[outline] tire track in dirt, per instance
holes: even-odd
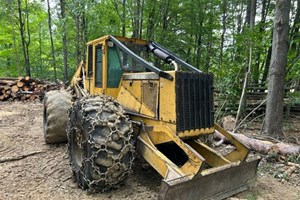
[[[138,161],[134,167],[137,172],[142,175],[148,174],[148,179],[146,180],[142,177],[130,175],[124,186],[112,191],[102,194],[89,194],[85,191],[79,189],[73,179],[68,157],[66,144],[52,145],[45,145],[43,137],[42,126],[42,103],[23,103],[19,102],[9,103],[0,103],[0,124],[6,124],[5,128],[0,129],[0,159],[14,157],[27,154],[38,151],[42,153],[26,157],[16,161],[0,163],[0,199],[81,199],[156,199],[156,195],[160,182],[160,178],[149,165],[148,171],[141,167],[144,161]],[[149,186],[153,185],[150,190],[145,183]]]
[[[85,191],[79,189],[73,179],[68,157],[66,144],[54,145],[45,145],[43,137],[42,126],[42,103],[22,102],[0,102],[0,159],[25,155],[34,152],[43,152],[38,154],[29,156],[16,161],[0,163],[0,200],[9,199],[15,200],[32,199],[49,199],[53,200],[70,199],[97,200],[95,199],[108,200],[126,200],[157,199],[157,193],[159,189],[161,178],[155,170],[141,158],[137,158],[134,163],[133,172],[128,178],[125,184],[118,189],[101,194],[89,194]],[[300,199],[300,190],[287,185],[282,184],[272,177],[268,176],[258,177],[258,186],[253,190],[238,195],[230,199],[280,199]]]

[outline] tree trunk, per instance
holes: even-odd
[[[79,63],[76,65],[79,65],[81,61],[85,59],[86,52],[86,48],[85,47],[88,39],[87,37],[88,35],[87,30],[88,30],[87,26],[88,22],[87,24],[86,10],[85,8],[86,6],[84,2],[83,5],[83,9],[81,15],[81,28],[82,32],[81,37],[81,53],[80,58],[81,58]]]
[[[76,13],[75,16],[76,33],[76,66],[78,66],[81,61],[81,44],[80,31],[81,33],[80,26],[80,14],[78,13]],[[80,6],[78,5],[77,5],[78,7]]]
[[[256,8],[257,0],[248,0],[247,5],[247,10],[245,20],[245,25],[243,26],[253,26],[255,22],[256,10]]]
[[[56,64],[55,55],[54,44],[53,40],[52,27],[52,22],[51,18],[50,5],[49,0],[47,0],[47,6],[48,10],[47,8],[48,14],[48,23],[49,31],[51,46],[51,47],[52,63],[54,71],[54,80],[56,83],[57,78],[56,71]]]
[[[195,50],[196,52],[195,65],[199,70],[200,68],[201,63],[201,59],[202,55],[201,54],[202,50],[203,30],[202,31],[203,23],[203,19],[200,19],[198,32],[196,36],[196,45]]]
[[[39,74],[42,78],[43,76],[43,62],[42,53],[43,55],[42,50],[42,23],[40,23],[39,26]]]
[[[145,0],[142,0],[140,11],[140,15],[139,19],[140,17],[139,24],[139,35],[140,37],[138,38],[142,38],[143,28],[143,18],[144,12]]]
[[[146,34],[146,38],[148,41],[153,40],[154,30],[155,25],[156,21],[155,19],[156,11],[156,5],[153,4],[153,2],[149,2],[150,6],[150,10],[148,16],[148,20]]]
[[[24,58],[24,63],[26,75],[30,76],[30,69],[29,54],[28,47],[30,43],[30,37],[28,19],[28,13],[27,0],[25,1],[26,7],[25,15],[26,19],[26,22],[24,18],[23,20],[22,11],[23,13],[22,9],[21,0],[18,0],[18,5],[19,21],[20,27],[19,27],[21,39],[22,45],[23,54]],[[27,27],[28,40],[26,42],[26,38],[25,34],[26,32],[25,28],[25,24]]]
[[[255,22],[256,10],[257,0],[251,0],[251,5],[250,20],[250,25],[251,29],[255,24]]]
[[[113,3],[116,11],[120,20],[122,25],[121,28],[122,35],[123,37],[126,36],[126,0],[122,0],[122,14],[119,9],[118,2],[117,0],[113,0]]]
[[[126,0],[123,0],[122,3],[123,10],[122,17],[122,36],[126,36]]]
[[[292,63],[296,63],[299,58],[300,54],[300,44],[299,40],[300,38],[299,33],[300,15],[300,0],[297,0],[297,7],[295,16],[294,20],[293,25],[291,28],[290,35],[290,51],[292,51],[292,55],[294,55],[293,57],[293,61],[289,66],[286,72],[286,74],[288,74],[290,70],[293,66],[294,64]]]
[[[63,46],[64,62],[64,68],[63,72],[64,84],[65,82],[65,85],[68,80],[68,58],[67,41],[67,37],[66,24],[65,19],[66,21],[65,12],[65,0],[60,0],[61,12],[61,17],[63,32],[63,39],[62,37],[63,42]]]
[[[165,32],[168,28],[169,22],[168,17],[169,17],[170,1],[170,0],[167,0],[167,2],[164,2],[164,6],[162,10],[163,10],[162,13],[163,11],[162,16],[162,28]]]
[[[297,34],[299,31],[300,15],[300,0],[297,0],[297,6],[296,13],[293,25],[291,32],[291,38],[294,39],[292,38],[297,37]]]
[[[288,44],[289,18],[289,14],[291,2],[288,0],[277,0],[276,3],[274,22],[273,38],[272,43],[272,51],[271,62],[269,72],[269,80],[267,100],[266,115],[264,129],[266,133],[279,136],[283,135],[282,131],[283,119],[283,109],[284,87],[286,66],[287,62]]]
[[[300,151],[300,145],[291,144],[287,143],[279,142],[280,143],[275,143],[263,140],[252,138],[247,136],[243,134],[229,133],[232,135],[237,139],[240,141],[250,149],[263,154],[267,154],[271,152],[276,153],[283,155],[299,155]],[[214,134],[215,139],[219,139],[221,140],[214,145],[219,146],[225,142],[230,142],[226,140],[226,139],[221,133],[216,130]]]
[[[135,14],[133,18],[133,36],[131,37],[136,38],[141,38],[141,34],[140,36],[141,30],[140,31],[141,27],[141,0],[136,0],[135,4],[134,8],[135,6]]]
[[[25,0],[25,11],[26,23],[27,31],[26,29],[27,33],[27,40],[25,40],[26,48],[27,59],[25,60],[26,72],[26,76],[31,76],[30,60],[29,57],[29,46],[31,41],[30,38],[29,20],[28,1],[29,0]]]
[[[20,75],[20,67],[19,56],[18,51],[16,47],[16,35],[14,25],[15,21],[14,23],[14,15],[13,6],[13,2],[14,1],[10,0],[10,12],[12,31],[13,39],[13,43],[15,58],[15,64],[17,67],[18,75]]]
[[[220,70],[223,64],[223,51],[225,39],[226,29],[226,20],[228,15],[227,12],[227,8],[228,4],[227,0],[224,0],[222,6],[222,29],[221,40],[220,53],[219,64],[219,68]]]
[[[262,84],[263,82],[265,86],[266,83],[266,79],[267,81],[268,74],[270,63],[272,52],[272,47],[271,45],[268,49],[268,50],[265,62],[263,74],[261,81]]]
[[[212,39],[213,41],[213,29],[210,28],[208,33],[208,37],[206,46],[207,56],[206,54],[205,68],[205,72],[208,72],[209,71],[211,59],[213,42]],[[211,15],[209,19],[209,24],[212,24],[213,22],[213,16]],[[214,8],[211,8],[212,12],[214,12],[213,9]]]
[[[248,78],[251,71],[252,61],[252,55],[253,49],[252,44],[253,42],[250,38],[249,45],[248,61],[245,68],[244,78],[243,82],[242,93],[240,99],[239,105],[236,117],[236,123],[235,125],[236,127],[239,122],[240,117],[244,115],[245,114],[246,106],[247,92],[248,82]],[[250,30],[253,30],[254,25],[255,26],[256,6],[257,1],[255,0],[250,0],[250,3],[246,6],[250,8],[246,9],[249,10],[249,14],[248,11],[247,11],[248,19],[246,16],[246,22],[245,26],[249,26]]]
[[[237,32],[236,32],[237,34],[241,32],[242,28],[242,21],[243,11],[244,3],[242,0],[239,6],[239,12],[237,16]]]
[[[258,40],[259,42],[263,42],[263,33],[265,32],[266,20],[267,13],[270,2],[270,0],[263,0],[261,6],[262,6],[261,15],[261,19],[259,29],[260,35],[258,36]],[[257,84],[259,83],[260,71],[260,65],[262,69],[264,65],[264,63],[260,63],[261,57],[261,52],[256,52],[256,62],[253,69],[253,84]]]

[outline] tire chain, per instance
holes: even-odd
[[[116,127],[121,123],[120,118],[123,118],[127,121],[126,117],[122,108],[117,101],[110,97],[106,96],[89,96],[89,97],[80,99],[78,104],[72,107],[69,111],[69,116],[76,113],[76,106],[81,105],[78,110],[83,117],[79,123],[83,124],[88,122],[91,126],[91,128],[88,134],[89,139],[85,139],[80,133],[80,130],[70,122],[70,116],[69,119],[69,123],[67,131],[69,142],[70,140],[70,135],[72,132],[76,134],[76,141],[78,142],[78,146],[84,151],[87,144],[91,145],[91,149],[95,150],[89,158],[84,158],[82,163],[82,167],[79,169],[72,165],[72,169],[76,174],[81,173],[84,180],[88,187],[88,191],[92,193],[97,192],[103,192],[112,189],[120,187],[125,180],[128,174],[132,172],[132,167],[135,156],[135,151],[132,133],[132,126],[130,122],[130,129],[124,134]],[[128,163],[122,163],[120,157],[121,159],[122,154],[115,158],[116,155],[113,155],[107,147],[111,145],[107,145],[113,141],[112,135],[116,133],[122,140],[124,145],[120,151],[121,152],[128,151],[123,156],[130,152],[132,155]],[[102,127],[106,125],[110,128],[110,133],[106,136],[105,143],[100,145],[96,143],[93,137],[93,132],[98,125]],[[108,156],[113,159],[114,162],[110,168],[109,166],[105,172],[101,172],[98,165],[95,162],[99,153],[105,151]],[[93,117],[89,115],[89,111],[85,108],[87,104],[90,104],[89,99],[98,98],[100,97],[103,102],[103,105],[97,104],[96,112],[96,116]],[[121,178],[116,181],[107,180],[108,174],[116,170],[112,169],[116,166],[123,167],[124,171]],[[98,179],[90,180],[83,171],[86,163],[89,163],[94,171],[98,175]],[[114,123],[110,120],[101,120],[101,114],[103,111],[117,113],[117,117]],[[97,188],[100,182],[105,183],[105,187]],[[70,147],[70,143],[68,143],[69,149]],[[84,186],[80,184],[80,188]],[[69,154],[70,160],[71,158]]]

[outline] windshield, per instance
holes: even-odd
[[[131,57],[128,53],[119,48],[117,48],[121,64],[123,71],[128,72],[142,72],[146,71],[146,68],[140,63],[136,62],[136,60]],[[137,55],[142,58],[146,60],[147,48],[145,45],[140,45],[135,43],[123,42],[122,42],[124,45]]]

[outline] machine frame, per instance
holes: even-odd
[[[191,128],[187,130],[182,130],[178,125],[178,100],[176,90],[180,76],[185,73],[195,76],[193,80],[208,79],[208,85],[213,81],[206,77],[202,78],[202,72],[182,60],[175,55],[158,44],[139,39],[132,39],[118,36],[116,37],[108,35],[87,43],[87,62],[82,62],[78,68],[71,82],[72,86],[76,92],[77,96],[98,95],[106,95],[111,96],[119,102],[125,109],[130,118],[136,126],[134,134],[137,139],[136,150],[163,178],[159,198],[164,199],[169,199],[190,198],[198,199],[199,195],[204,199],[210,198],[217,199],[224,198],[254,185],[259,158],[247,159],[250,150],[232,135],[223,129],[219,125],[209,122],[210,126],[201,128]],[[122,74],[118,87],[112,88],[108,87],[109,48],[113,45],[134,57],[135,61],[143,64],[149,72],[140,72],[136,73],[126,72]],[[164,71],[156,67],[137,55],[123,44],[130,43],[148,46],[148,50],[152,52],[157,56],[163,59],[166,63],[174,64],[174,71]],[[235,150],[226,155],[222,155],[199,139],[199,136],[213,134],[217,130],[235,146]],[[96,78],[96,49],[100,46],[102,49],[102,86],[97,88],[95,82]],[[184,162],[179,162],[167,153],[165,149],[169,147],[159,148],[166,144],[173,144],[171,151],[176,151],[179,158],[184,160]],[[218,187],[214,186],[215,180],[210,180],[213,176],[223,179]],[[178,63],[192,72],[180,72],[177,67]],[[188,192],[189,188],[193,184],[197,184],[196,189]],[[203,184],[212,186],[210,192],[206,190]],[[211,87],[207,86],[208,93],[212,93]],[[241,178],[232,178],[241,174]],[[209,109],[206,113],[210,113]],[[204,184],[203,180],[207,180]],[[89,74],[91,70],[93,73]]]

